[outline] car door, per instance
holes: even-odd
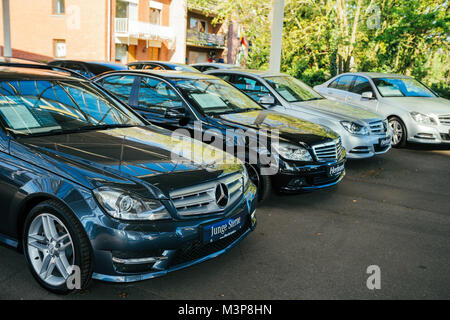
[[[356,76],[350,89],[348,93],[348,99],[345,101],[348,103],[365,109],[369,111],[376,112],[377,108],[378,101],[377,101],[375,92],[372,86],[367,78],[360,76]],[[361,97],[363,92],[372,92],[372,99],[365,98]]]
[[[354,75],[342,75],[329,84],[327,88],[325,89],[323,94],[330,99],[345,103],[350,99],[349,95],[349,91],[355,77]]]
[[[10,220],[14,217],[9,216],[9,209],[14,197],[22,186],[29,181],[28,172],[23,162],[14,157],[9,154],[9,140],[4,127],[0,122],[0,203],[2,207],[0,211],[0,238],[4,238],[5,235],[9,238],[15,238],[17,234],[16,230],[11,226],[15,223]],[[0,109],[0,118],[3,118],[3,109],[5,112],[11,107],[8,107],[8,100],[6,96],[1,96],[0,100],[2,106]],[[16,243],[10,242],[9,243],[14,245]],[[12,240],[10,239],[1,239],[4,240]]]
[[[101,80],[96,81],[104,88],[115,95],[119,99],[126,104],[130,104],[133,97],[133,87],[136,81],[138,83],[139,77],[132,75],[112,75],[99,79]]]
[[[141,114],[145,118],[155,124],[171,129],[175,128],[179,126],[179,119],[168,117],[166,113],[170,109],[182,110],[187,113],[185,105],[182,99],[174,89],[166,82],[156,78],[143,76],[145,77],[140,77],[137,89],[136,98],[134,101],[130,102],[130,106]]]

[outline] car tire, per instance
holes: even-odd
[[[250,180],[254,183],[257,188],[258,203],[262,203],[265,199],[266,200],[271,191],[272,187],[272,183],[270,177],[266,175],[262,175],[259,168],[256,166],[248,164],[246,164],[247,172],[248,170]]]
[[[76,289],[83,289],[87,288],[92,277],[93,267],[92,251],[89,240],[82,225],[72,212],[63,205],[53,199],[39,204],[30,211],[25,220],[23,231],[22,242],[25,257],[29,268],[33,276],[42,287],[52,292],[59,294],[67,294]],[[68,279],[73,280],[77,272],[71,267],[76,265],[79,269],[79,282],[75,281],[70,282],[74,285],[68,286]],[[79,287],[73,286],[79,283]]]
[[[406,145],[407,135],[407,131],[405,126],[402,120],[395,116],[391,116],[388,121],[392,131],[392,147],[397,148],[403,147]]]

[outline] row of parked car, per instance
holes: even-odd
[[[229,250],[247,236],[256,226],[255,210],[258,202],[265,200],[271,189],[283,192],[311,191],[336,185],[344,178],[346,158],[365,158],[389,151],[396,132],[391,119],[398,119],[406,138],[410,134],[400,114],[386,116],[378,105],[388,94],[417,95],[432,94],[429,101],[441,100],[429,89],[412,79],[391,75],[360,74],[343,75],[331,80],[324,90],[360,92],[360,99],[368,107],[359,107],[326,98],[300,81],[287,75],[264,71],[242,70],[226,65],[188,66],[158,62],[136,62],[129,66],[100,62],[56,61],[46,65],[4,59],[0,71],[0,199],[5,209],[0,218],[0,241],[23,251],[32,274],[43,287],[54,292],[67,292],[74,288],[69,282],[76,278],[81,287],[86,287],[92,278],[108,281],[127,282],[152,278],[214,257]],[[443,116],[438,116],[436,126],[423,124],[418,127],[432,127],[445,142]],[[417,123],[429,114],[410,111],[410,118]],[[186,151],[200,150],[200,154]],[[206,72],[193,71],[194,67]]]

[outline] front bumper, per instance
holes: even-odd
[[[432,144],[450,144],[450,126],[446,126],[441,124],[436,126],[430,126],[422,125],[418,123],[411,121],[407,127],[407,133],[408,135],[407,140],[410,142]]]
[[[391,144],[384,146],[380,145],[380,141],[387,139],[392,140],[392,134],[393,133],[389,132],[383,135],[374,135],[358,136],[350,134],[345,134],[341,135],[343,145],[347,152],[347,158],[352,159],[360,159],[372,157],[379,154],[383,154],[387,152],[391,149]]]
[[[256,204],[256,189],[252,184],[240,200],[229,209],[225,215],[200,217],[179,221],[162,221],[150,224],[135,224],[121,223],[105,216],[100,220],[90,226],[87,230],[92,245],[95,264],[93,278],[100,280],[112,282],[133,282],[157,277],[213,258],[226,252],[243,240],[256,226],[256,219],[254,215]],[[204,244],[202,240],[202,233],[204,224],[210,224],[242,214],[245,218],[242,227],[231,235],[216,241]]]
[[[292,193],[290,192],[312,191],[333,186],[339,183],[345,177],[345,170],[330,176],[328,173],[330,166],[340,165],[344,166],[346,161],[345,158],[338,161],[334,161],[317,164],[304,165],[283,163],[278,174],[272,177],[272,181],[275,188],[283,192]]]

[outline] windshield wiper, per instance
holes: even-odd
[[[137,125],[129,124],[104,124],[102,125],[95,125],[79,127],[78,130],[79,132],[84,131],[88,131],[105,130],[117,128],[123,128],[134,127]]]
[[[39,132],[28,134],[19,134],[23,137],[36,137],[49,136],[67,134],[83,132],[87,131],[106,130],[114,128],[123,128],[134,127],[137,125],[127,124],[103,124],[105,125],[100,125],[84,126],[75,128],[67,129],[54,129],[47,131],[43,132]]]
[[[305,100],[303,101],[308,101],[321,100],[325,98],[322,97],[316,97],[312,98]]]
[[[262,110],[261,109],[255,108],[247,108],[241,109],[237,108],[237,109],[230,110],[221,112],[213,113],[210,114],[217,115],[222,115],[227,114],[240,113],[252,111],[258,110]]]

